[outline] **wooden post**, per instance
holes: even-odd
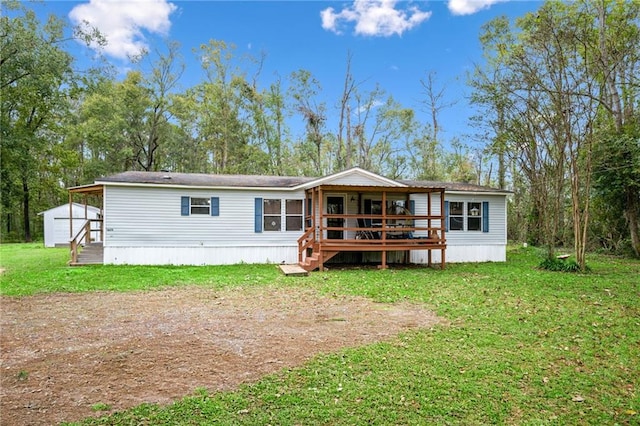
[[[381,264],[380,269],[387,269],[387,258],[386,243],[387,231],[386,226],[387,228],[386,207],[386,192],[384,189],[382,192],[381,208],[382,210],[382,222],[381,226],[382,238],[382,245],[383,249],[381,253]]]
[[[444,240],[445,238],[445,230],[446,228],[445,219],[446,221],[444,209],[445,208],[444,197],[444,191],[443,189],[440,193],[440,215],[441,239]]]
[[[324,271],[324,258],[322,250],[323,249],[322,244],[323,246],[324,234],[323,236],[324,230],[323,193],[321,187],[318,187],[318,202],[319,224],[318,252],[319,271]]]
[[[427,214],[429,217],[427,220],[427,229],[428,227],[427,233],[427,237],[430,237],[431,234],[432,222],[431,218],[432,212],[431,204],[432,202],[431,192],[427,192]]]
[[[440,193],[440,203],[441,229],[440,244],[443,244],[445,242],[446,234],[445,236],[446,225],[444,221],[446,220],[445,216],[444,207],[445,203],[444,202],[444,198],[445,192],[443,189]],[[441,269],[445,269],[445,250],[443,247],[441,250]]]

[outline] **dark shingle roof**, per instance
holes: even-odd
[[[95,180],[98,182],[127,183],[169,185],[200,186],[207,187],[272,187],[289,188],[297,186],[316,179],[317,178],[305,177],[267,176],[259,175],[233,175],[157,172],[129,171]]]
[[[238,187],[269,188],[292,188],[319,179],[314,177],[269,176],[259,175],[239,175],[155,172],[129,171],[95,180],[101,183],[117,183],[140,184],[197,186],[206,187]],[[473,192],[511,193],[510,191],[497,189],[473,184],[414,180],[400,180],[398,181],[411,187],[432,188],[444,188],[448,191]]]
[[[498,189],[485,186],[477,185],[468,183],[448,182],[413,180],[400,180],[398,181],[409,186],[441,188],[445,188],[446,191],[473,192],[485,192],[510,194],[512,191]]]

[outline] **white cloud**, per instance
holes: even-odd
[[[486,9],[497,3],[502,2],[508,0],[448,0],[448,7],[450,12],[455,15],[466,15],[473,14],[481,10]]]
[[[360,114],[365,112],[369,110],[373,110],[385,104],[384,103],[384,102],[377,99],[374,99],[369,102],[359,106],[353,113],[354,117],[356,114]]]
[[[432,12],[425,12],[420,10],[415,6],[402,2],[408,6],[402,9],[396,7],[398,0],[355,0],[352,5],[337,12],[331,7],[321,11],[322,27],[327,30],[340,34],[342,33],[341,26],[350,22],[355,22],[354,34],[369,36],[391,36],[395,34],[401,35],[407,30],[411,29],[430,18]]]
[[[148,48],[143,31],[155,34],[166,35],[171,27],[169,16],[178,8],[166,0],[124,0],[120,1],[104,0],[90,0],[90,2],[79,5],[73,8],[69,14],[70,19],[76,24],[81,24],[85,22],[98,29],[108,42],[103,51],[108,55],[122,59],[137,55]]]

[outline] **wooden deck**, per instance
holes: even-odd
[[[445,268],[445,254],[446,250],[444,188],[435,187],[380,186],[334,185],[328,184],[311,188],[306,191],[306,200],[305,231],[298,241],[298,255],[299,265],[307,271],[324,268],[324,263],[340,252],[381,252],[381,268],[387,268],[387,252],[422,250],[427,251],[427,263],[431,267],[433,250],[439,250],[441,269]],[[421,211],[416,212],[415,196],[422,197],[426,202],[421,205]],[[344,200],[336,210],[335,205],[329,208],[329,198]],[[373,199],[382,207],[376,214],[365,202],[373,206]],[[436,209],[432,209],[432,201],[440,206]],[[397,211],[398,206],[402,207],[402,212]]]
[[[432,266],[432,250],[439,250],[441,253],[441,258],[440,267],[444,270],[445,260],[446,242],[424,238],[396,240],[392,239],[388,240],[325,240],[320,243],[315,243],[312,255],[308,257],[300,263],[300,266],[307,270],[324,269],[324,263],[340,252],[381,252],[381,262],[378,268],[385,269],[388,267],[387,262],[387,254],[390,252],[396,252],[400,251],[409,252],[413,250],[424,250],[428,251],[428,259],[427,266]]]

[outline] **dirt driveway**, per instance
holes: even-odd
[[[240,383],[255,381],[266,374],[301,364],[317,354],[388,339],[407,329],[431,327],[440,320],[423,307],[407,304],[378,304],[363,298],[322,296],[310,290],[261,288],[218,291],[199,287],[188,287],[144,292],[59,294],[17,298],[1,298],[0,366],[1,370],[0,421],[3,425],[26,425],[51,424],[105,414],[91,409],[96,404],[107,404],[117,411],[146,402],[166,404],[191,393],[199,386],[211,391],[235,389]]]

